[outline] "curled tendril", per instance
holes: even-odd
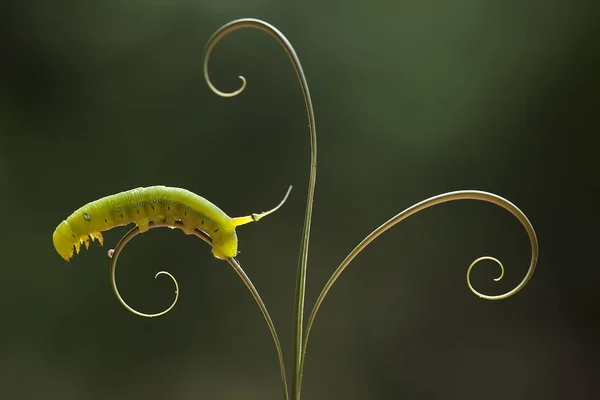
[[[177,303],[179,296],[179,286],[177,281],[173,275],[166,271],[160,271],[155,275],[155,279],[162,275],[167,275],[173,281],[175,288],[175,298],[169,307],[160,312],[151,314],[139,312],[127,304],[119,292],[116,281],[116,268],[119,255],[130,240],[141,233],[139,227],[135,227],[121,238],[114,250],[113,249],[109,250],[108,255],[110,259],[110,280],[113,291],[118,300],[126,309],[134,314],[142,317],[151,318],[161,316],[169,312]],[[205,233],[198,231],[194,231],[194,234],[211,245],[211,239]],[[157,223],[153,222],[149,224],[149,228],[166,227],[171,227],[163,223]]]
[[[227,23],[217,30],[209,39],[205,47],[204,54],[203,70],[205,79],[210,89],[216,94],[222,97],[233,97],[242,92],[246,86],[246,79],[242,76],[238,77],[242,80],[242,85],[238,90],[228,93],[220,91],[212,84],[208,72],[208,61],[213,48],[225,35],[241,28],[254,28],[265,32],[278,41],[292,62],[295,71],[304,97],[310,132],[310,167],[305,216],[298,263],[296,286],[294,328],[293,334],[294,340],[294,372],[292,376],[292,398],[297,400],[300,396],[300,379],[299,372],[303,355],[303,325],[306,278],[310,232],[316,180],[317,152],[317,146],[316,125],[312,103],[307,81],[297,54],[288,39],[276,28],[272,25],[259,19],[245,18]]]
[[[508,211],[516,217],[525,229],[530,241],[531,249],[531,258],[528,270],[520,283],[513,289],[503,294],[497,295],[490,295],[482,294],[473,287],[470,280],[470,274],[474,266],[484,260],[492,260],[500,266],[501,274],[495,281],[501,280],[504,275],[504,265],[497,259],[490,256],[479,257],[471,263],[467,270],[466,278],[468,287],[473,293],[481,298],[489,300],[499,300],[508,298],[523,289],[534,273],[538,257],[538,242],[534,228],[524,213],[515,205],[508,200],[492,193],[473,190],[465,190],[446,193],[431,197],[408,208],[387,221],[376,229],[359,243],[342,262],[332,275],[324,287],[316,301],[308,320],[305,332],[303,348],[305,353],[310,332],[319,309],[332,286],[354,258],[368,246],[374,240],[392,227],[410,216],[435,205],[458,200],[477,200],[491,203],[501,207]],[[300,376],[302,376],[305,354],[301,357]]]
[[[168,308],[161,312],[153,314],[139,312],[128,305],[119,293],[116,282],[116,267],[118,258],[125,247],[134,237],[142,233],[137,226],[123,236],[115,248],[108,251],[108,255],[110,259],[110,278],[113,291],[119,302],[129,311],[136,315],[148,318],[158,317],[167,313],[176,305],[179,295],[179,286],[177,281],[173,275],[166,271],[160,271],[155,275],[155,279],[160,275],[166,275],[171,278],[175,286],[175,297],[172,303]],[[238,262],[235,259],[231,258],[226,260],[232,267],[250,292],[262,312],[274,341],[278,355],[283,385],[284,395],[286,400],[288,399],[287,384],[282,348],[274,325],[266,307],[257,290]],[[195,230],[191,233],[212,246],[212,239],[205,233],[199,230]],[[151,222],[147,229],[158,228],[173,228],[173,226],[163,222]],[[180,228],[180,223],[175,225]]]
[[[505,271],[504,267],[501,261],[494,257],[488,256],[482,256],[473,261],[468,268],[466,274],[467,284],[470,290],[481,298],[483,296],[476,290],[473,287],[470,280],[470,275],[473,267],[481,261],[486,260],[490,260],[495,262],[499,266],[501,271],[500,276],[494,279],[494,281],[499,281],[503,278]]]

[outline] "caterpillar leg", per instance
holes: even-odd
[[[92,232],[94,233],[90,233],[90,235],[89,235],[93,242],[96,238],[99,241],[100,245],[103,245],[103,237],[101,233],[99,232]]]
[[[144,220],[146,221],[142,221],[136,222],[136,223],[139,228],[139,231],[142,233],[147,232],[149,228],[149,220]]]

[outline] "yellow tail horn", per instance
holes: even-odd
[[[254,212],[252,215],[234,218],[232,219],[232,223],[235,227],[249,223],[258,221],[262,218],[278,210],[286,201],[292,189],[291,184],[287,192],[281,202],[275,207],[270,210],[258,214]]]

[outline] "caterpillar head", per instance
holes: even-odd
[[[238,241],[237,236],[235,231],[230,231],[212,235],[212,253],[216,258],[224,260],[235,257],[237,254]]]
[[[61,256],[61,257],[67,261],[73,256],[74,250],[74,245],[78,243],[78,239],[74,238],[72,231],[69,225],[66,221],[62,221],[55,230],[53,236],[53,242],[56,250]]]

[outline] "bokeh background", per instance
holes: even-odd
[[[289,60],[272,38],[256,30],[239,30],[216,46],[210,65],[214,83],[223,90],[236,90],[240,73],[249,78],[246,92],[233,99],[221,99],[210,92],[202,78],[202,48],[214,29],[238,17],[258,17],[277,25],[295,45],[307,75],[317,116],[319,156],[307,293],[308,309],[334,268],[366,234],[393,215],[424,198],[450,190],[475,189],[491,191],[512,200],[527,214],[537,231],[541,248],[538,269],[529,285],[517,295],[500,303],[480,300],[465,287],[465,270],[473,259],[487,254],[499,257],[507,267],[505,280],[494,283],[498,270],[492,263],[478,267],[473,276],[475,287],[487,293],[504,293],[523,279],[530,255],[527,238],[517,220],[500,208],[473,200],[442,205],[407,219],[370,246],[341,277],[322,308],[311,336],[306,362],[303,399],[599,399],[598,316],[598,165],[597,160],[599,47],[592,1],[307,1],[289,3],[265,0],[173,1],[4,1],[0,7],[0,204],[2,208],[0,302],[0,399],[280,399],[281,391],[276,353],[264,321],[247,290],[226,263],[214,259],[205,243],[176,231],[156,229],[134,240],[120,258],[119,285],[125,299],[146,313],[160,310],[172,300],[172,284],[165,279],[152,280],[155,273],[166,268],[180,280],[181,294],[177,307],[163,318],[145,319],[130,314],[116,301],[109,286],[107,252],[128,228],[106,232],[104,248],[95,244],[67,264],[55,252],[50,238],[55,227],[77,207],[103,196],[136,187],[161,184],[186,188],[206,197],[234,216],[265,210],[277,203],[290,183],[295,187],[285,208],[259,223],[239,228],[241,262],[271,309],[290,367],[295,273],[305,203],[309,156],[308,127],[301,93]]]

